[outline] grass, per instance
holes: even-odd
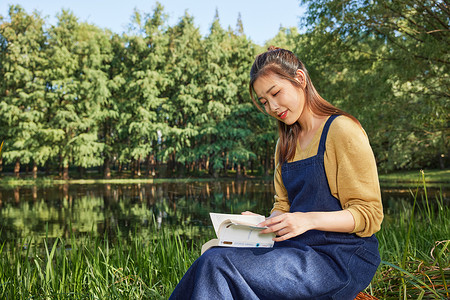
[[[448,299],[450,295],[449,287],[450,283],[450,246],[450,210],[448,204],[444,202],[441,194],[437,195],[435,199],[429,199],[426,190],[427,184],[422,171],[422,180],[423,190],[421,194],[417,188],[412,194],[413,202],[411,207],[404,207],[396,217],[385,221],[382,230],[376,234],[380,243],[380,252],[382,259],[382,264],[372,282],[371,288],[373,293],[381,299],[391,298],[402,299]]]
[[[75,179],[63,180],[50,177],[44,177],[35,179],[29,178],[22,178],[18,179],[14,177],[5,177],[0,180],[0,187],[33,186],[33,185],[40,186],[49,186],[65,184],[79,184],[83,185],[90,184],[144,184],[173,183],[200,182],[208,182],[217,181],[217,178],[198,178],[194,177],[178,178],[123,178],[101,179]],[[233,178],[221,178],[220,181],[229,180],[236,180]]]
[[[405,182],[414,183],[416,187],[417,185],[422,183],[423,179],[419,174],[420,174],[416,169],[411,171],[400,171],[388,174],[380,174],[379,177],[380,181],[385,182],[383,181],[396,182]],[[443,183],[450,183],[450,169],[444,170],[425,170],[426,176],[426,182]]]
[[[44,238],[44,249],[34,246],[33,241],[20,241],[1,244],[0,251],[0,299],[167,299],[177,282],[199,254],[199,250],[194,243],[189,244],[178,234],[173,234],[168,228],[158,231],[154,231],[151,236],[143,236],[136,234],[130,237],[119,237],[114,241],[91,237],[48,240]]]
[[[156,225],[149,232],[124,236],[119,232],[117,238],[86,236],[51,239],[45,238],[41,241],[24,240],[4,242],[0,247],[0,299],[167,299],[171,292],[188,268],[200,254],[200,246],[213,236],[198,236],[198,233],[188,234],[189,226],[182,231],[169,228],[158,229]],[[412,201],[401,203],[400,213],[384,221],[381,231],[377,233],[380,244],[382,263],[371,284],[366,291],[380,299],[445,299],[449,298],[450,272],[450,208],[440,194],[434,199],[429,199],[426,192],[427,182],[422,174],[422,187],[411,192]],[[186,236],[197,236],[194,240],[186,238]]]
[[[31,186],[31,185],[44,186],[49,186],[63,184],[136,184],[140,183],[145,184],[175,182],[202,182],[217,181],[217,178],[209,177],[203,177],[167,178],[150,178],[143,176],[139,178],[120,178],[102,179],[98,178],[76,179],[63,180],[53,176],[33,178],[29,176],[27,178],[26,176],[18,179],[12,176],[4,176],[0,181],[0,187]],[[417,171],[402,171],[389,174],[380,174],[379,176],[380,180],[384,186],[389,185],[398,186],[398,183],[402,183],[403,186],[415,187],[422,182],[422,179]],[[440,183],[450,184],[450,169],[448,170],[427,170],[426,183],[442,184]],[[234,176],[221,178],[219,180],[235,180]],[[252,176],[249,171],[250,177],[244,179],[260,178],[260,179],[265,177]]]

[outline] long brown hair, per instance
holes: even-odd
[[[351,115],[335,107],[320,96],[312,83],[309,75],[303,63],[291,51],[271,46],[267,51],[257,56],[251,68],[250,75],[249,91],[253,102],[260,111],[265,112],[256,99],[253,85],[258,78],[270,74],[274,74],[291,82],[296,87],[303,89],[305,94],[305,105],[315,114],[319,116],[344,115],[354,120],[357,124],[361,126],[358,120]],[[288,125],[283,122],[278,120],[278,126],[280,139],[278,145],[279,162],[282,164],[285,162],[294,158],[297,143],[299,135],[302,129],[300,123],[296,121],[293,125]],[[295,80],[297,70],[301,70],[305,73],[306,85],[304,89],[299,82]]]

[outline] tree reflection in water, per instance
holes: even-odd
[[[35,186],[7,188],[0,188],[0,242],[22,239],[42,240],[46,235],[50,238],[77,236],[88,234],[101,237],[106,236],[111,239],[116,238],[118,233],[122,237],[126,237],[133,233],[152,236],[158,229],[167,228],[189,239],[194,239],[200,235],[212,232],[208,212],[238,213],[247,210],[266,215],[271,210],[274,192],[272,180],[265,180],[197,182],[193,181],[151,184],[65,184],[39,187]],[[412,206],[409,189],[395,189],[391,187],[383,191],[383,199],[386,217],[386,223],[398,211]],[[444,201],[448,202],[448,186],[443,191]],[[430,190],[429,195],[434,192]]]
[[[209,212],[239,213],[246,210],[250,210],[266,215],[271,209],[273,197],[273,186],[271,180],[265,181],[246,181],[180,182],[154,184],[65,184],[39,187],[35,186],[7,188],[0,188],[0,212],[1,242],[15,239],[32,238],[36,241],[45,236],[50,238],[76,236],[82,234],[88,234],[113,238],[120,232],[121,236],[127,236],[133,232],[144,234],[157,228],[166,227],[192,238],[206,230],[210,230]]]

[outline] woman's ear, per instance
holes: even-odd
[[[296,75],[295,80],[297,80],[299,82],[303,89],[304,88],[306,87],[306,75],[303,70],[298,69],[296,72]]]

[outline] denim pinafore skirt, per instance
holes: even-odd
[[[173,292],[170,299],[333,299],[339,300],[354,299],[358,293],[368,286],[380,262],[377,239],[373,236],[362,238],[352,234],[327,232],[312,230],[285,241],[275,243],[274,248],[239,248],[217,247],[209,249],[193,263]],[[282,179],[287,190],[290,203],[290,212],[333,211],[342,210],[339,200],[331,195],[324,167],[324,156],[326,139],[331,122],[338,116],[331,116],[324,126],[319,145],[318,152],[315,156],[303,160],[282,164]]]

